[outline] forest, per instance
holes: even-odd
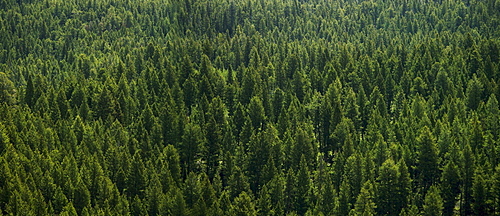
[[[0,215],[350,215],[500,215],[500,4],[499,0],[36,0],[0,0]]]

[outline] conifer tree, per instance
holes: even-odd
[[[420,135],[418,138],[419,146],[418,153],[417,166],[417,170],[419,174],[419,181],[420,185],[424,188],[428,188],[436,182],[439,172],[438,165],[439,161],[437,149],[433,135],[428,127],[424,126],[421,130]]]
[[[435,216],[442,215],[443,206],[443,202],[441,196],[440,197],[440,192],[437,186],[431,186],[427,193],[425,197],[423,208],[422,215]]]
[[[444,166],[441,178],[441,196],[443,199],[443,215],[453,215],[457,199],[460,192],[460,178],[458,168],[453,161],[448,161],[446,165]]]
[[[349,213],[349,215],[364,215],[362,216],[376,215],[376,205],[374,202],[375,197],[375,192],[373,186],[373,185],[370,180],[367,180],[363,185],[354,205],[354,209],[352,209]]]

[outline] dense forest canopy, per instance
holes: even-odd
[[[0,0],[0,215],[500,215],[500,0],[135,0]]]

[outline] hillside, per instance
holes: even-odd
[[[0,0],[0,215],[500,215],[500,0],[134,0]]]

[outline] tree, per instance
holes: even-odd
[[[257,96],[253,96],[255,97],[252,97],[248,106],[248,113],[251,119],[252,125],[254,130],[258,130],[258,129],[262,130],[264,128],[264,124],[266,120],[266,116],[262,102]]]
[[[400,205],[399,207],[401,208],[405,208],[408,206],[409,202],[409,196],[411,195],[412,189],[412,180],[406,164],[404,158],[401,158],[397,165],[398,166],[399,176],[398,180],[397,185],[395,185],[397,189],[397,194],[395,195],[399,201]]]
[[[349,213],[349,215],[361,215],[365,216],[376,215],[376,213],[375,209],[377,208],[375,202],[374,204],[375,194],[374,188],[372,182],[368,179],[363,185],[354,205],[354,209],[352,209]]]
[[[64,208],[60,215],[67,216],[65,215],[70,216],[76,216],[78,215],[75,208],[73,206],[71,202],[69,202]]]
[[[342,118],[341,122],[337,125],[335,129],[330,136],[331,140],[338,145],[333,148],[336,149],[343,149],[346,156],[350,156],[353,152],[353,147],[356,142],[355,138],[357,137],[356,135],[356,131],[352,120],[348,118]]]
[[[376,200],[377,210],[376,208],[378,214],[391,215],[398,215],[403,207],[405,207],[401,205],[401,200],[396,199],[399,197],[393,195],[398,194],[398,189],[393,185],[397,185],[399,176],[400,174],[396,165],[392,159],[387,159],[382,165],[379,169],[379,176],[377,179],[378,187]]]
[[[234,166],[230,175],[227,184],[228,184],[228,188],[230,192],[232,198],[236,197],[241,193],[246,191],[247,192],[249,191],[250,187],[247,176],[245,174],[238,166]]]
[[[295,202],[295,208],[294,208],[299,215],[304,215],[309,208],[310,207],[311,197],[311,182],[307,164],[304,155],[302,155],[301,158],[300,168],[299,168],[296,179],[297,180],[296,187],[297,196]]]
[[[201,161],[204,155],[205,149],[205,145],[206,141],[203,132],[201,128],[197,123],[189,122],[184,129],[184,133],[182,136],[182,142],[180,146],[180,150],[181,160],[183,164],[183,176],[185,176],[189,173],[195,170],[196,164]]]
[[[420,135],[417,139],[418,145],[417,169],[419,181],[420,186],[426,189],[436,182],[439,174],[439,170],[438,165],[439,161],[437,148],[435,142],[435,140],[430,130],[426,125],[420,131]]]
[[[500,165],[497,165],[495,169],[495,174],[493,175],[492,184],[492,190],[491,194],[493,195],[493,207],[495,214],[496,214],[500,213]]]
[[[201,195],[205,203],[209,209],[209,210],[215,207],[215,205],[217,201],[215,191],[208,177],[205,173],[201,173],[200,179],[201,183]]]
[[[500,33],[500,0],[403,0],[336,1],[332,0],[234,0],[68,1],[0,0],[0,167],[0,215],[253,215],[404,215],[439,214],[441,210],[446,215],[500,214],[499,164],[500,160]]]
[[[467,107],[471,110],[475,110],[479,107],[479,103],[482,99],[483,95],[483,88],[482,83],[478,80],[476,76],[474,76],[474,78],[468,81],[466,93],[467,99]]]
[[[422,215],[427,216],[437,216],[442,215],[443,205],[443,201],[440,195],[440,191],[438,187],[436,186],[431,186],[427,193],[425,197],[423,208]]]
[[[356,153],[347,158],[344,168],[344,173],[339,193],[339,202],[340,200],[339,207],[339,213],[342,214],[347,215],[356,201],[362,187],[362,165],[361,156],[357,153]]]
[[[186,178],[185,182],[184,183],[183,193],[184,193],[186,207],[190,209],[193,209],[194,207],[201,198],[202,200],[201,188],[199,180],[199,176],[193,172],[190,172]]]
[[[91,196],[89,191],[83,182],[78,182],[75,187],[74,198],[72,202],[77,212],[81,214],[84,208],[89,207],[90,207],[91,203]]]
[[[460,192],[460,178],[459,174],[458,167],[453,161],[448,161],[444,167],[441,178],[441,196],[443,199],[443,215],[453,215],[454,213],[457,197]]]
[[[7,130],[2,122],[0,122],[0,155],[2,155],[7,147],[8,144],[10,143],[10,139],[7,134]]]
[[[5,73],[1,72],[0,73],[0,103],[13,104],[16,102],[16,97],[17,91],[14,85],[14,84],[8,77]]]
[[[53,203],[54,212],[57,213],[61,213],[64,207],[68,204],[68,200],[60,187],[57,187],[54,195],[52,205]]]
[[[486,181],[483,176],[484,175],[482,169],[483,168],[478,167],[474,173],[472,188],[474,202],[472,204],[473,210],[475,215],[488,215],[488,211],[489,207],[487,203],[489,198],[488,190],[488,186]]]
[[[484,124],[485,122],[485,128],[483,129],[489,130],[492,134],[494,136],[493,139],[497,139],[500,135],[500,116],[499,104],[497,99],[495,95],[491,94],[486,104],[486,110]]]
[[[285,199],[288,197],[285,197],[285,187],[286,183],[284,178],[282,174],[278,174],[273,177],[266,185],[269,187],[269,191],[271,199],[271,203],[273,207],[274,212],[278,215],[282,215],[285,214]]]
[[[324,97],[321,110],[321,117],[322,121],[320,124],[320,141],[321,145],[320,147],[320,151],[323,152],[327,160],[331,160],[331,155],[336,149],[335,143],[330,138],[332,132],[342,120],[342,109],[340,97],[340,92],[342,87],[339,80],[336,80],[334,83],[330,84],[326,93]]]
[[[192,105],[193,105],[198,101],[199,89],[198,85],[199,85],[196,81],[198,78],[196,74],[195,73],[191,73],[188,78],[184,81],[183,85],[184,95],[184,102],[187,108],[190,109]]]
[[[164,209],[162,213],[164,214],[179,215],[179,216],[188,215],[187,213],[188,213],[184,197],[181,190],[177,187],[173,187],[171,191],[168,193],[172,194],[171,199],[169,203],[168,209]],[[167,198],[167,196],[164,197]]]
[[[252,199],[247,193],[243,191],[239,196],[235,198],[232,207],[230,211],[231,215],[240,216],[250,216],[257,215],[257,211],[256,210],[255,205]]]
[[[102,91],[98,98],[97,107],[96,106],[97,111],[96,113],[98,118],[101,118],[102,120],[106,120],[110,117],[114,117],[116,114],[115,106],[116,104],[111,92],[109,91],[107,87],[105,87]]]
[[[257,211],[259,215],[272,215],[276,212],[274,212],[269,191],[266,184],[265,184],[259,192],[259,198],[258,198],[256,206],[257,206]]]
[[[147,186],[146,169],[143,162],[138,153],[137,153],[133,156],[132,160],[132,164],[130,168],[130,173],[127,184],[127,192],[130,197],[134,197],[137,196],[138,200],[134,200],[132,204],[133,206],[135,201],[137,201],[136,205],[138,205],[143,202],[142,201],[138,199],[143,199],[140,197],[144,197],[144,192]]]
[[[462,162],[461,169],[462,167],[461,174],[461,193],[462,191],[461,198],[461,205],[460,209],[462,214],[472,214],[472,204],[473,200],[472,195],[473,175],[475,170],[475,163],[474,156],[471,149],[470,145],[466,144],[462,152],[461,157],[461,164]]]
[[[292,83],[294,92],[296,97],[301,101],[303,101],[305,97],[308,92],[307,92],[309,84],[307,83],[308,81],[305,74],[302,70],[299,70],[294,73],[293,74],[293,78]]]
[[[34,85],[32,76],[28,76],[27,85],[26,83],[25,98],[25,102],[31,109],[34,106],[37,98],[35,98],[35,87]]]
[[[167,145],[163,150],[163,155],[165,161],[166,167],[163,168],[166,168],[170,173],[170,175],[177,186],[181,186],[180,185],[182,181],[181,171],[180,162],[180,158],[177,149],[172,145]]]
[[[445,100],[447,95],[451,92],[452,84],[450,80],[447,72],[442,68],[440,68],[436,76],[436,81],[435,79],[434,87],[436,90],[439,96],[440,101],[441,101]],[[435,101],[439,103],[441,102],[437,101]]]
[[[250,186],[253,192],[257,192],[266,183],[265,179],[270,180],[275,173],[272,173],[276,168],[274,164],[274,158],[272,157],[273,151],[276,147],[278,143],[279,139],[277,134],[277,130],[272,125],[268,125],[265,130],[252,135],[250,141],[248,145],[248,169],[247,167],[250,182]]]
[[[225,105],[220,97],[216,97],[212,99],[205,116],[206,122],[205,129],[206,127],[206,135],[207,143],[206,147],[207,153],[206,157],[207,169],[207,173],[210,179],[213,178],[218,167],[220,158],[225,130],[228,126],[227,114],[227,110]]]

